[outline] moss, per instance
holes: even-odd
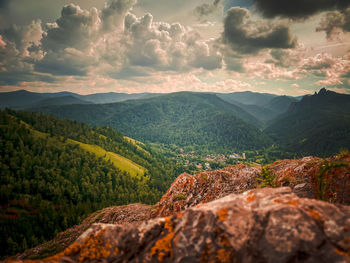
[[[348,149],[341,149],[338,155],[340,159],[342,159],[350,155],[350,153]]]
[[[331,172],[335,169],[341,168],[344,167],[348,167],[348,164],[341,162],[329,162],[326,159],[320,167],[318,174],[316,175],[315,190],[315,194],[318,199],[326,201],[330,201],[336,190],[335,187],[335,182],[333,182],[333,178]]]
[[[27,258],[29,259],[41,259],[52,256],[60,252],[65,248],[59,244],[55,243],[52,242],[52,243],[47,246],[47,247],[43,249],[37,254],[32,255]]]
[[[175,201],[186,200],[187,198],[188,197],[182,194],[178,194],[173,200]]]
[[[263,188],[268,186],[273,187],[277,187],[277,185],[275,182],[276,176],[272,173],[269,170],[266,166],[262,167],[262,171],[260,175],[261,176],[256,179],[261,182],[258,186],[259,188]]]

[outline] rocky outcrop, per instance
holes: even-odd
[[[314,199],[300,198],[288,187],[272,189],[268,188],[251,190],[242,194],[231,194],[223,198],[204,204],[189,208],[170,217],[151,219],[140,224],[134,223],[125,225],[101,224],[95,224],[90,228],[74,243],[61,253],[46,259],[41,262],[196,262],[350,262],[350,207],[332,204]]]
[[[135,228],[135,224],[154,224],[158,230],[152,229],[151,233],[145,232],[152,236],[154,231],[158,233],[164,232],[164,218],[153,221],[147,221],[151,218],[167,217],[172,216],[171,222],[180,222],[179,216],[188,213],[189,222],[200,204],[204,207],[217,203],[212,201],[228,196],[236,200],[244,200],[244,195],[238,197],[230,194],[239,194],[245,191],[261,187],[281,187],[286,186],[290,187],[295,195],[285,190],[275,193],[273,189],[257,190],[257,196],[262,195],[266,197],[254,199],[253,195],[248,195],[252,202],[256,207],[249,213],[240,206],[244,204],[240,201],[240,205],[232,203],[234,211],[238,213],[240,209],[247,215],[255,215],[265,213],[265,200],[269,200],[270,196],[274,200],[276,195],[281,195],[284,199],[288,198],[293,201],[289,204],[282,203],[286,209],[279,212],[282,219],[290,217],[289,212],[292,207],[299,213],[308,213],[295,204],[293,200],[307,204],[316,204],[321,207],[329,206],[338,213],[343,208],[348,211],[346,207],[337,207],[314,200],[298,199],[297,196],[301,198],[320,199],[336,204],[350,205],[350,154],[343,154],[332,158],[324,159],[313,157],[307,157],[296,160],[282,160],[266,166],[254,165],[250,166],[241,164],[230,166],[220,170],[192,175],[185,173],[180,175],[173,183],[157,204],[153,207],[139,204],[107,208],[93,214],[83,221],[81,225],[75,226],[61,233],[53,240],[28,251],[16,257],[19,259],[49,255],[59,252],[70,245],[85,231],[95,223],[116,224],[115,228],[122,232],[131,229],[137,234],[140,230]],[[212,218],[201,213],[202,220],[212,220],[213,225],[217,215],[214,209]],[[289,219],[282,224],[287,228],[294,229],[296,225]],[[326,211],[317,211],[316,218],[319,214],[323,219],[331,215]],[[93,226],[93,233],[105,228],[105,225],[98,224]],[[206,228],[204,223],[195,230],[186,225],[186,229],[200,232],[200,227]],[[309,224],[324,225],[326,221],[322,219]],[[206,237],[197,236],[191,240],[195,242]],[[273,203],[277,206],[277,201],[269,201],[272,214]],[[244,236],[255,235],[251,228]],[[259,222],[262,228],[267,227],[263,221]],[[244,221],[243,213],[236,215]],[[347,250],[335,246],[342,253]],[[219,246],[209,248],[208,253]],[[295,260],[303,256],[302,251]],[[315,234],[318,240],[321,235]],[[312,218],[304,217],[305,221]],[[240,226],[238,220],[234,222]],[[345,233],[348,228],[344,226]],[[238,256],[238,261],[243,259]],[[286,211],[285,217],[282,211]],[[328,222],[324,227],[328,228]],[[276,240],[280,237],[275,235]],[[109,225],[108,229],[113,227]]]
[[[150,217],[151,206],[146,205],[142,204],[129,204],[131,205],[121,206],[109,207],[94,213],[85,219],[84,219],[82,223],[74,226],[60,233],[52,240],[48,242],[42,244],[34,248],[28,250],[21,254],[16,256],[16,259],[33,258],[40,258],[51,255],[55,253],[60,252],[71,244],[84,232],[95,223],[102,223],[117,224],[121,225],[133,223],[139,223],[149,219]]]
[[[261,165],[249,166],[240,164],[238,165],[233,165],[220,170],[208,172],[204,172],[194,175],[185,173],[178,176],[168,190],[163,196],[156,206],[156,210],[152,212],[152,217],[167,216],[196,205],[218,199],[232,193],[241,193],[247,190],[257,187],[258,184],[256,178],[261,172]]]
[[[350,205],[350,154],[344,154],[324,159],[313,157],[305,157],[301,159],[293,160],[285,160],[277,161],[266,167],[266,171],[272,175],[274,186],[290,186],[298,196],[319,199],[334,203]]]

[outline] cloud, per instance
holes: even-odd
[[[213,13],[218,9],[219,5],[221,2],[221,0],[213,0],[215,1],[211,4],[204,3],[204,4],[198,6],[194,9],[194,13],[199,17],[197,18],[203,18],[201,17],[207,16]]]
[[[315,56],[304,59],[299,67],[300,72],[306,75],[312,74],[318,77],[324,78],[318,81],[317,80],[317,85],[323,86],[327,86],[340,85],[346,84],[346,78],[347,74],[350,74],[350,52],[342,57],[334,57],[329,54],[325,53],[320,53]]]
[[[63,7],[61,13],[61,17],[55,21],[56,23],[47,24],[48,31],[44,35],[42,41],[42,47],[44,51],[51,51],[55,52],[58,50],[63,50],[66,48],[75,48],[80,50],[88,48],[91,43],[97,38],[101,23],[98,10],[94,7],[89,11],[81,9],[78,5],[70,4]]]
[[[36,21],[32,21],[29,25],[25,25],[21,26],[13,25],[9,28],[5,30],[4,29],[3,35],[6,39],[14,43],[16,47],[16,49],[20,51],[22,53],[26,53],[28,52],[28,48],[33,45],[39,45],[44,31],[42,29],[40,20],[34,20]]]
[[[113,0],[107,5],[101,10],[102,30],[105,31],[111,31],[116,29],[123,25],[124,18],[127,12],[131,10],[131,8],[135,5],[137,1],[135,0]]]
[[[294,48],[297,43],[297,39],[291,33],[288,25],[283,23],[274,23],[267,21],[255,21],[251,20],[249,10],[235,7],[228,10],[224,23],[223,42],[229,45],[234,50],[243,54],[255,54],[264,49],[269,48]]]
[[[125,32],[127,43],[127,47],[126,54],[128,63],[133,66],[137,66],[150,67],[159,70],[172,70],[187,71],[193,68],[197,68],[214,69],[222,67],[222,56],[216,44],[215,40],[211,39],[207,40],[202,40],[200,34],[196,31],[190,28],[185,27],[178,23],[170,24],[162,22],[154,23],[152,14],[146,14],[142,17],[138,18],[132,14],[128,14],[125,19]]]
[[[283,17],[295,19],[303,19],[323,11],[334,10],[342,10],[350,6],[350,1],[346,0],[296,0],[292,1],[270,0],[254,0],[255,8],[262,13],[265,17],[270,18],[279,17]]]
[[[33,69],[32,56],[32,52],[26,51],[19,51],[15,43],[8,40],[1,35],[0,36],[0,85],[16,85],[21,82],[30,81],[35,81],[37,80],[47,82],[53,82],[55,79],[49,76],[36,73]],[[20,41],[21,45],[26,41]]]
[[[318,27],[315,30],[319,32],[322,31],[326,32],[327,38],[331,40],[337,37],[341,31],[344,32],[350,32],[350,8],[345,9],[347,10],[339,11],[334,11],[326,13],[320,22]]]
[[[304,50],[301,46],[296,49],[288,49],[284,50],[278,49],[272,49],[270,52],[271,58],[266,60],[265,63],[271,63],[278,67],[289,68],[298,64],[304,55]]]
[[[95,64],[96,66],[96,57],[89,55],[83,52],[73,48],[68,48],[55,52],[48,52],[43,59],[40,60],[35,63],[35,70],[39,72],[48,73],[58,76],[68,75],[73,76],[86,76],[89,68]]]

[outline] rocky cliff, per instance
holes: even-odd
[[[350,156],[345,154],[327,159],[308,157],[297,160],[283,160],[264,167],[257,165],[237,165],[213,172],[205,172],[195,175],[183,174],[178,177],[158,203],[153,207],[139,204],[117,207],[111,207],[95,213],[83,221],[81,225],[72,228],[60,234],[52,241],[18,256],[17,260],[32,256],[49,254],[50,248],[67,248],[55,256],[44,260],[44,262],[86,262],[90,261],[117,262],[350,262],[350,206]]]

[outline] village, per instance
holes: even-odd
[[[226,154],[208,154],[203,156],[197,155],[195,151],[190,151],[186,152],[182,147],[179,151],[177,159],[182,162],[184,166],[188,168],[188,170],[193,171],[201,171],[205,170],[209,171],[224,167],[233,164],[237,164],[246,159],[246,154],[243,152],[241,155],[237,153]]]

